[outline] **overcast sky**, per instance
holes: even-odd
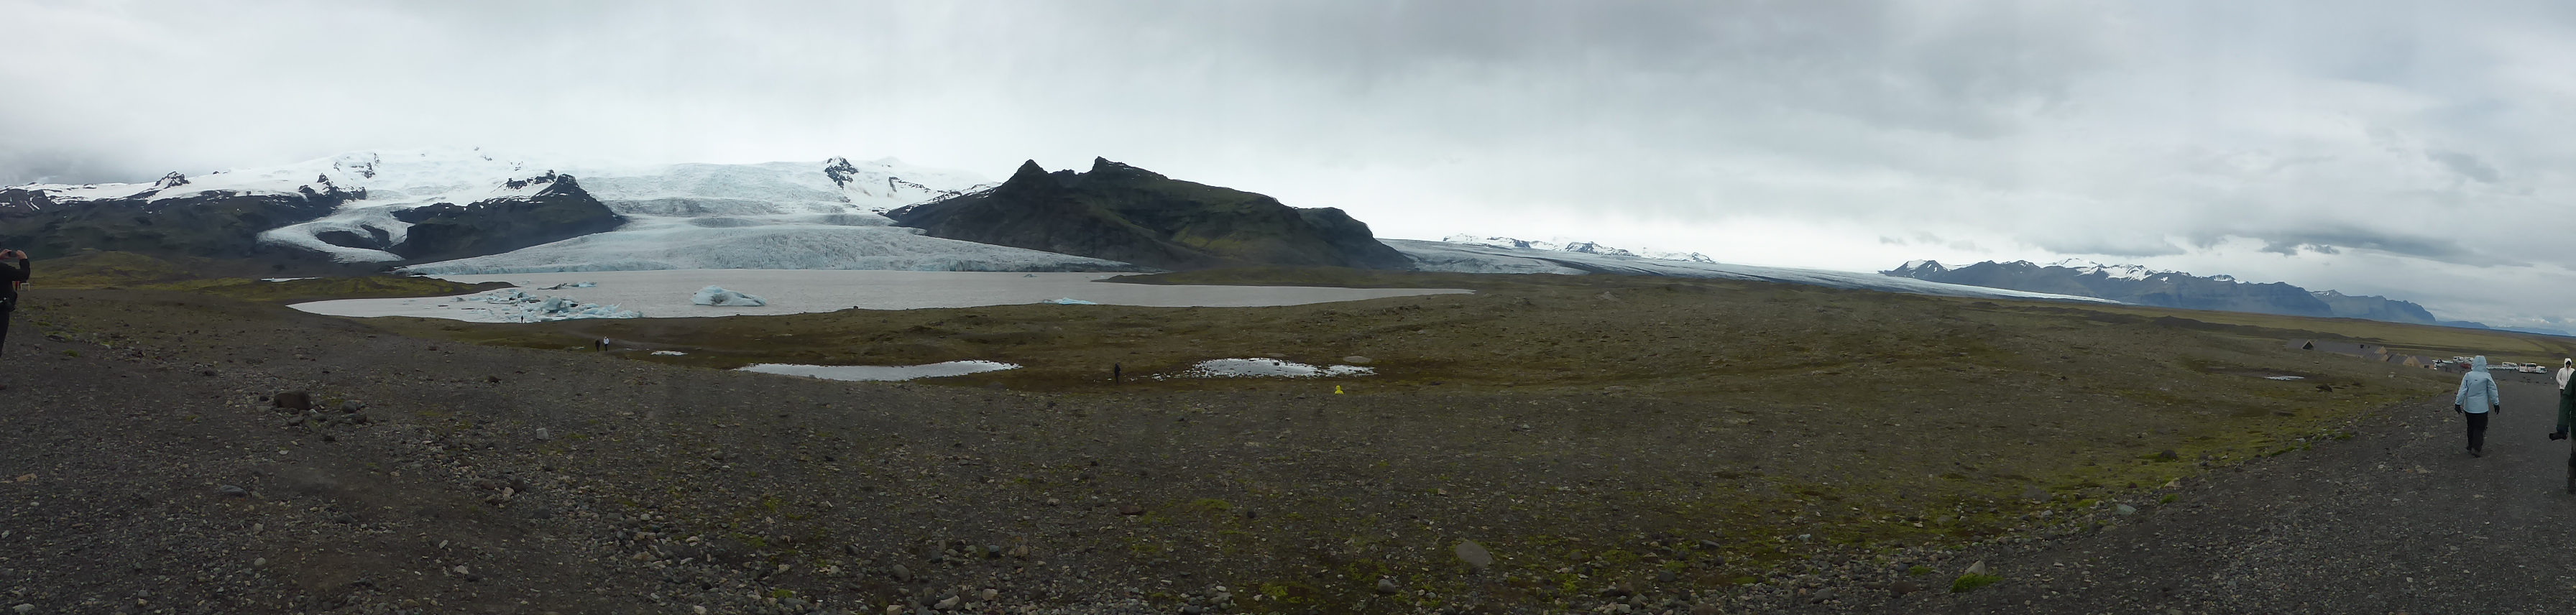
[[[650,162],[744,162],[885,157],[1003,177],[1021,160],[1078,169],[1098,155],[1186,179],[1270,194],[1295,207],[1339,206],[1396,239],[1470,233],[1702,252],[1723,261],[1872,271],[1922,257],[1946,261],[2091,259],[2418,300],[2444,317],[2529,325],[2576,315],[2576,44],[2576,4],[2560,2],[2224,1],[1450,1],[890,2],[142,1],[0,0],[0,181],[147,181],[165,172],[269,166],[354,150],[460,145]]]

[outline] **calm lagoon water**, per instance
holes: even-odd
[[[533,296],[562,296],[587,304],[609,304],[653,318],[792,314],[857,308],[886,310],[1028,304],[1064,299],[1102,304],[1171,307],[1246,307],[1292,305],[1420,295],[1469,293],[1462,289],[1370,289],[1317,287],[1173,286],[1099,282],[1120,274],[807,270],[662,270],[435,276],[447,280],[470,283],[499,281],[516,284]],[[333,300],[293,305],[306,312],[353,317],[406,316],[483,320],[473,308],[490,306],[433,298]],[[757,307],[716,307],[691,304],[692,294],[710,285],[765,298],[769,304]],[[543,289],[551,285],[595,281],[594,287]]]

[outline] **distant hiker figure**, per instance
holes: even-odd
[[[613,341],[609,338],[598,338],[594,343],[594,349],[598,351],[604,351],[608,349]]]
[[[2555,430],[2547,437],[2551,440],[2565,440],[2570,432],[2571,423],[2576,423],[2576,396],[2571,396],[2569,385],[2572,378],[2576,378],[2576,359],[2562,359],[2562,367],[2554,373],[2559,392],[2559,412]],[[2571,489],[2576,489],[2576,457],[2571,457]]]
[[[2549,436],[2552,440],[2567,439],[2572,426],[2576,426],[2576,390],[2569,387],[2571,380],[2576,380],[2576,359],[2562,359],[2562,369],[2557,371],[2556,377],[2560,387],[2557,429]],[[2576,443],[2572,443],[2568,463],[2567,488],[2569,494],[2576,494]]]
[[[7,281],[5,288],[0,288],[0,342],[4,342],[9,318],[19,303],[19,287],[29,279],[31,271],[31,265],[25,252],[18,250],[0,250],[0,261],[14,257],[19,262],[13,268],[4,262],[0,262],[0,281]]]
[[[2501,407],[2497,386],[2488,371],[2486,357],[2480,355],[2472,358],[2455,397],[2454,411],[2464,413],[2467,433],[2467,451],[2473,456],[2482,456],[2483,441],[2490,415],[2500,413]]]

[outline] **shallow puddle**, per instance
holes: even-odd
[[[833,366],[786,364],[757,364],[737,369],[743,371],[850,381],[900,381],[921,378],[954,376],[1018,368],[1018,365],[991,361],[968,360],[909,366]]]

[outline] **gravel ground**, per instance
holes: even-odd
[[[1802,453],[1805,443],[1887,446],[1826,432],[1792,440],[1747,421],[1692,423],[1683,417],[1774,417],[1620,393],[1307,395],[1285,390],[1046,394],[964,387],[832,382],[644,363],[588,352],[476,346],[391,335],[356,322],[174,292],[31,293],[0,366],[0,603],[10,613],[980,613],[1768,612],[1772,611],[2033,612],[2513,612],[2566,596],[2563,467],[2537,402],[2511,406],[2483,460],[2462,456],[2448,406],[2407,406],[2364,417],[2352,437],[2226,469],[2171,490],[2177,500],[2129,515],[2071,498],[2152,496],[2153,486],[2055,493],[2076,518],[1962,550],[1832,545],[1778,529],[1826,522],[1921,528],[1902,511],[1860,511],[1847,500],[1796,496],[1793,472],[1851,456]],[[2002,581],[1971,593],[1948,594],[1946,580],[1982,560]],[[1452,550],[1464,538],[1494,546],[1489,570]],[[2546,385],[2516,383],[2507,400],[2545,400]],[[309,391],[313,409],[279,409],[288,391]],[[1896,598],[1900,582],[1932,587]]]
[[[2555,385],[2541,375],[2499,374],[2507,411],[2492,423],[2484,458],[2466,455],[2463,424],[2444,398],[2387,408],[2356,420],[2349,440],[2334,440],[2196,479],[2174,491],[2174,501],[2129,515],[2103,514],[2037,534],[1957,551],[1854,559],[1729,603],[1723,612],[2060,613],[2563,613],[2576,598],[2576,496],[2566,492],[2568,443],[2543,438],[2554,425]],[[1970,565],[1982,562],[2000,581],[1965,593],[1949,593],[1949,583]],[[1904,580],[1928,589],[1899,596],[1889,588]],[[1915,565],[1927,565],[1934,570],[1906,574]]]

